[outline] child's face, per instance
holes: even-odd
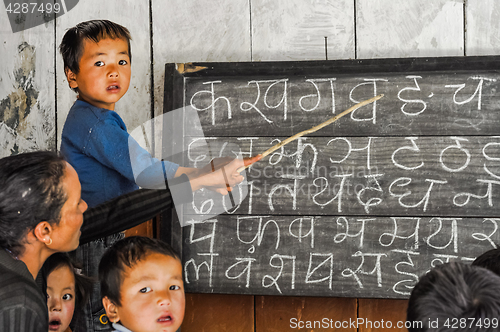
[[[128,44],[126,40],[118,38],[117,39],[105,38],[96,43],[89,40],[84,40],[83,44],[84,50],[79,64],[80,73],[76,74],[69,70],[66,74],[71,88],[78,88],[79,98],[97,107],[113,110],[116,102],[127,92],[129,86],[131,73],[130,59],[128,49]]]
[[[75,305],[75,282],[74,275],[68,266],[64,265],[52,271],[47,278],[47,304],[49,312],[49,331],[63,332],[68,328],[73,316]]]
[[[134,332],[146,331],[151,332],[175,332],[180,326],[184,318],[185,299],[182,275],[182,267],[180,261],[172,257],[157,253],[152,253],[132,267],[125,271],[120,293],[121,297],[121,306],[115,306],[116,317],[108,311],[109,307],[105,304],[106,311],[111,321],[115,322],[119,321],[124,326]]]

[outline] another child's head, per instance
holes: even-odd
[[[64,61],[64,70],[70,87],[79,94],[79,99],[101,108],[114,109],[114,104],[125,94],[129,87],[131,72],[130,61],[131,63],[130,33],[126,28],[118,24],[105,20],[93,20],[80,23],[66,32],[59,47]]]
[[[181,324],[184,316],[185,301],[181,263],[179,257],[168,244],[158,240],[145,237],[128,237],[115,243],[103,256],[99,265],[99,277],[104,307],[109,320],[114,323],[119,323],[133,332],[150,331],[177,331]]]
[[[73,262],[67,254],[63,253],[56,253],[49,257],[43,265],[42,272],[46,285],[47,303],[49,318],[49,331],[53,331],[62,332],[66,331],[73,317],[75,307],[83,307],[88,297],[92,287],[92,280],[76,272],[76,268]]]
[[[483,267],[488,269],[500,276],[500,248],[495,248],[497,249],[492,249],[484,253],[479,256],[473,261],[472,265],[477,266]]]
[[[408,332],[452,331],[498,331],[499,325],[498,318],[500,314],[500,277],[485,268],[455,262],[437,266],[421,278],[413,289],[409,300],[407,312]],[[459,322],[467,321],[467,329]]]

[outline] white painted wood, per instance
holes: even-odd
[[[357,58],[414,57],[460,56],[464,54],[463,0],[401,0],[397,1],[391,0],[356,0],[357,46]]]
[[[96,0],[80,1],[75,8],[56,20],[56,44],[59,45],[66,30],[81,22],[94,19],[106,19],[122,25],[129,29],[132,37],[131,47],[132,57],[132,75],[129,90],[116,105],[115,109],[122,118],[127,126],[129,132],[151,118],[150,83],[150,48],[149,25],[149,9],[147,1],[122,0],[110,0],[106,1]],[[57,87],[58,91],[57,102],[58,143],[59,145],[63,126],[67,115],[71,106],[76,99],[76,94],[69,87],[64,74],[62,56],[57,52],[56,56],[57,72]]]
[[[483,0],[479,1],[475,0],[468,0],[466,4],[466,55],[500,55],[500,2],[497,0]]]
[[[0,13],[0,149],[0,157],[3,157],[27,151],[55,149],[55,108],[54,69],[53,65],[54,51],[53,47],[54,37],[54,23],[50,22],[21,32],[13,33],[12,32],[6,12],[2,9]]]
[[[358,58],[433,56],[459,56],[464,54],[464,34],[467,55],[488,55],[500,53],[500,3],[496,0],[469,1],[461,0],[251,0],[214,0],[210,1],[192,0],[153,0],[151,9],[153,14],[154,90],[154,114],[162,113],[164,69],[165,62],[223,61],[311,60],[325,58],[324,37],[328,36],[328,59],[353,59],[355,48]],[[0,11],[0,117],[0,156],[8,155],[13,150],[51,149],[55,146],[55,137],[59,138],[68,111],[76,96],[68,87],[63,73],[62,60],[59,54],[54,52],[53,22],[14,34],[11,31],[5,11]],[[87,19],[106,18],[128,27],[132,34],[132,79],[129,91],[116,106],[130,130],[150,119],[151,94],[149,1],[85,0],[78,3],[77,7],[56,20],[56,32],[55,45],[58,46],[66,29]],[[55,131],[55,110],[54,61],[57,65],[57,135]],[[28,77],[28,86],[14,74],[20,70]],[[25,114],[27,92],[30,96],[31,106],[29,114]],[[19,123],[12,122],[17,115],[22,119]],[[356,40],[353,34],[356,20]],[[466,15],[464,20],[464,3]]]
[[[345,59],[354,58],[354,0],[252,0],[252,33],[253,61],[307,60],[325,60],[327,55],[329,59]],[[327,52],[325,52],[325,37],[327,37]]]
[[[154,74],[155,87],[154,91],[155,115],[161,114],[163,110],[164,68],[165,64],[171,62],[179,63],[200,61],[215,62],[223,62],[250,61],[251,57],[250,48],[250,19],[249,0],[218,0],[204,1],[198,0],[194,1],[178,0],[152,0],[153,26]]]

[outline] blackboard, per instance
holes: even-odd
[[[325,121],[361,101],[384,93],[382,100],[358,109],[331,125],[285,146],[247,170],[248,196],[235,208],[210,220],[181,227],[172,224],[172,237],[183,258],[186,291],[195,292],[311,296],[332,296],[386,298],[407,298],[418,277],[436,265],[453,260],[468,262],[499,243],[500,200],[500,56],[289,62],[166,64],[164,112],[188,106],[197,110],[205,134],[214,150],[223,149],[229,143],[237,144],[245,157],[260,153],[287,137]],[[187,119],[184,126],[193,126]]]

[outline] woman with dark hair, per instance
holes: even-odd
[[[17,331],[48,331],[48,316],[46,299],[35,281],[38,273],[47,258],[57,252],[67,252],[76,249],[79,243],[80,230],[87,205],[80,197],[81,190],[78,176],[74,168],[53,152],[33,152],[0,159],[0,330],[12,332]]]
[[[81,186],[76,172],[73,167],[55,153],[46,151],[21,154],[0,159],[0,331],[19,332],[48,331],[48,319],[46,297],[35,281],[42,266],[49,256],[57,252],[68,252],[77,248],[80,241],[83,243],[125,230],[152,218],[159,213],[174,207],[170,188],[160,190],[142,189],[123,195],[86,211],[88,205],[80,198]],[[170,182],[177,187],[178,204],[191,202],[192,198],[192,187],[188,177],[184,174]],[[85,217],[85,226],[81,226]]]

